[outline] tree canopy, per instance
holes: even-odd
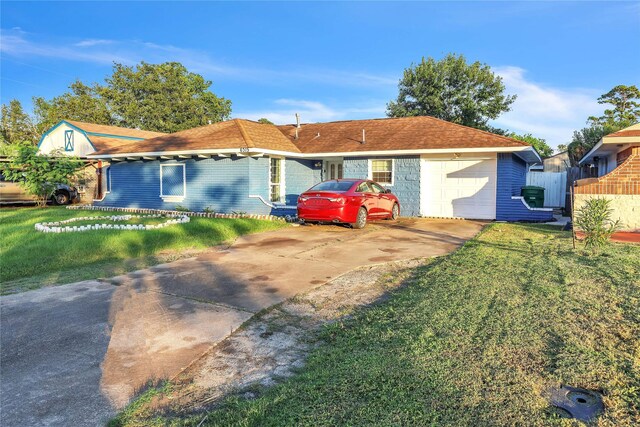
[[[397,99],[386,104],[388,117],[431,116],[471,127],[489,130],[488,120],[497,118],[501,113],[508,111],[517,96],[505,94],[505,87],[500,76],[493,73],[488,65],[477,62],[468,64],[463,55],[449,54],[438,62],[431,57],[407,68],[398,86],[399,92]]]
[[[175,62],[152,64],[142,62],[134,67],[115,63],[112,75],[106,78],[106,85],[97,87],[96,91],[105,102],[115,124],[120,126],[169,133],[204,125],[210,122],[218,122],[228,118],[231,111],[231,101],[217,96],[209,90],[212,82],[204,79],[201,75],[189,72],[182,64]]]
[[[2,105],[0,116],[0,135],[3,153],[8,145],[15,144],[21,142],[29,142],[34,143],[38,140],[39,136],[38,132],[30,116],[24,110],[19,100],[14,99],[10,101],[8,105]]]
[[[604,114],[598,117],[592,116],[588,118],[587,123],[589,126],[574,132],[572,140],[568,145],[568,151],[570,160],[572,165],[577,165],[578,161],[598,143],[602,137],[634,124],[640,122],[640,90],[634,85],[630,86],[618,85],[598,98],[598,103],[603,104],[608,104],[613,107],[605,109]]]
[[[50,100],[40,97],[33,97],[33,118],[26,114],[18,100],[13,100],[7,105],[2,105],[1,131],[3,144],[12,144],[24,141],[35,141],[48,129],[60,121],[65,119],[169,133],[204,125],[210,122],[218,122],[229,118],[231,111],[231,101],[215,95],[210,89],[212,82],[204,79],[201,75],[190,72],[181,64],[176,62],[153,64],[142,62],[134,67],[115,63],[112,71],[103,84],[87,85],[78,79],[69,86],[69,91]]]
[[[553,153],[553,149],[547,144],[545,139],[535,137],[529,133],[523,135],[519,135],[515,133],[511,133],[507,135],[511,138],[519,140],[527,143],[534,147],[539,154],[543,157],[550,157]]]

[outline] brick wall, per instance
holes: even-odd
[[[622,160],[618,167],[611,172],[599,178],[592,178],[579,180],[575,182],[575,194],[582,194],[597,195],[601,194],[618,195],[640,195],[640,146],[631,147],[619,153],[617,157],[618,161]]]

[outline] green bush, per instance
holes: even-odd
[[[594,252],[606,245],[609,239],[614,232],[620,229],[621,224],[619,220],[614,221],[611,217],[613,211],[610,207],[610,200],[598,198],[590,198],[576,211],[575,222],[575,226],[585,234],[584,241],[585,247],[589,248]]]

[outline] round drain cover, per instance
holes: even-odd
[[[563,385],[559,387],[552,387],[547,393],[549,401],[552,406],[552,411],[554,415],[563,418],[574,418],[583,421],[588,422],[592,420],[604,411],[604,406],[601,395],[594,391]]]

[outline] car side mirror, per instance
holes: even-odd
[[[390,194],[391,192],[391,190],[390,189],[386,189],[385,192],[386,193]]]

